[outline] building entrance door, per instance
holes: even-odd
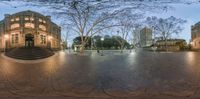
[[[25,37],[25,47],[34,47],[34,35],[30,34],[26,34]]]

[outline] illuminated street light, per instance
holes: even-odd
[[[102,51],[101,56],[103,56],[103,45],[104,37],[101,38],[101,43]]]

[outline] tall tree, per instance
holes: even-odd
[[[31,6],[46,7],[45,13],[49,14],[53,14],[53,16],[57,16],[58,18],[63,20],[67,23],[71,24],[72,28],[71,29],[76,32],[79,36],[82,36],[82,44],[83,46],[86,41],[87,43],[87,38],[84,39],[83,36],[89,37],[94,35],[98,33],[98,32],[107,28],[112,27],[106,22],[112,23],[111,18],[120,10],[127,10],[127,9],[138,12],[155,11],[162,12],[160,11],[166,10],[170,8],[169,4],[178,3],[184,3],[186,4],[195,3],[199,1],[181,0],[131,0],[23,0],[21,1],[28,2],[26,6]],[[84,49],[85,48],[82,48],[82,53]],[[15,1],[19,1],[17,0],[12,0]]]
[[[169,39],[169,38],[173,36],[171,35],[178,35],[183,29],[183,24],[186,23],[186,20],[180,19],[182,18],[177,18],[173,16],[169,17],[165,19],[161,18],[158,18],[154,16],[155,17],[149,17],[148,16],[147,21],[153,28],[154,26],[154,33],[155,31],[157,36],[163,38],[161,39],[165,41],[165,46],[167,51],[167,39]]]
[[[73,30],[81,37],[81,47],[80,52],[82,52],[84,51],[84,47],[85,45],[88,41],[89,37],[91,37],[100,32],[104,30],[114,26],[113,24],[109,24],[109,23],[113,17],[117,14],[118,11],[108,12],[110,11],[105,10],[106,6],[102,5],[101,3],[95,4],[89,4],[91,3],[76,0],[72,0],[74,1],[70,3],[70,8],[69,6],[68,14],[70,22],[74,27],[70,28]]]
[[[116,19],[116,21],[119,26],[118,25],[117,29],[118,27],[117,34],[114,35],[118,35],[115,37],[119,36],[120,38],[116,38],[117,42],[118,41],[121,46],[120,48],[122,53],[123,52],[124,46],[126,42],[124,41],[129,41],[131,39],[132,42],[133,43],[134,41],[133,42],[132,40],[135,40],[137,40],[132,38],[137,38],[138,35],[135,34],[137,33],[132,31],[135,31],[135,27],[137,27],[139,22],[139,20],[143,18],[143,13],[136,12],[132,12],[132,10],[128,9],[126,10],[125,10],[119,14],[118,15]],[[121,39],[125,39],[123,40],[120,39],[123,38]],[[135,33],[134,35],[132,34]]]

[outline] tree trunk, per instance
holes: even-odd
[[[167,44],[167,39],[165,39],[165,50],[168,51]]]
[[[85,48],[85,44],[86,43],[82,42],[80,48],[80,53],[84,53]]]
[[[120,52],[123,53],[123,49],[122,48]]]
[[[123,53],[123,45],[121,45],[120,49],[121,51],[119,52]]]
[[[80,53],[84,53],[84,46],[81,46],[80,49]]]

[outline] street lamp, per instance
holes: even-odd
[[[6,52],[7,48],[7,41],[9,37],[8,34],[5,34],[4,37],[5,46],[4,47],[4,52]]]
[[[104,36],[103,38],[102,36],[101,41],[102,53],[101,54],[103,57],[103,46]]]

